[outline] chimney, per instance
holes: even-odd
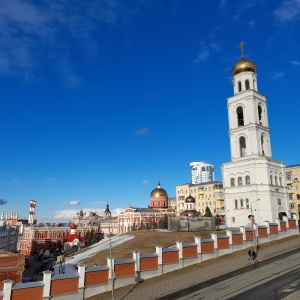
[[[28,220],[28,224],[32,224],[34,223],[34,219],[35,213],[36,202],[35,200],[31,200],[30,203],[29,215]]]

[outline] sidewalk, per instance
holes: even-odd
[[[157,299],[170,294],[217,277],[253,264],[253,261],[247,260],[247,252],[245,249],[245,253],[239,256],[229,257],[219,262],[215,262],[211,259],[211,264],[191,270],[192,271],[182,274],[176,274],[175,271],[173,277],[164,280],[162,275],[162,280],[152,284],[144,285],[148,282],[141,283],[128,293],[119,296],[115,296],[115,300],[150,300]],[[300,247],[300,237],[286,241],[284,245],[282,243],[271,245],[260,250],[258,254],[258,260],[263,260],[283,254],[296,249]],[[291,294],[285,299],[293,300],[299,297],[294,298]]]

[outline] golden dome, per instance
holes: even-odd
[[[151,192],[150,197],[156,197],[154,198],[164,197],[168,197],[168,195],[166,191],[162,188],[160,186],[160,182],[158,182],[158,187]]]
[[[246,72],[248,71],[256,73],[256,64],[251,60],[247,59],[243,57],[237,62],[236,62],[232,69],[232,76],[234,76],[242,72]]]

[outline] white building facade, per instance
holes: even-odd
[[[288,202],[285,173],[285,165],[283,162],[274,160],[272,157],[266,97],[258,92],[257,81],[256,66],[254,62],[245,58],[243,51],[243,45],[241,42],[242,53],[242,57],[234,66],[232,72],[233,77],[234,95],[227,99],[227,103],[229,123],[229,130],[231,157],[231,162],[222,165],[222,169],[227,227],[234,227],[244,226],[250,223],[263,224],[265,220],[271,222],[278,218],[288,215]]]
[[[200,162],[192,162],[190,163],[191,177],[191,182],[192,184],[196,184],[210,182],[214,181],[214,166],[206,163],[202,161]]]

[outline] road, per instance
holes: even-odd
[[[232,299],[236,300],[245,299],[262,299],[266,300],[271,299],[273,300],[282,299],[288,295],[300,289],[300,253],[296,253],[284,258],[276,260],[267,265],[260,262],[257,263],[257,268],[214,284],[208,286],[195,291],[195,288],[188,289],[176,295],[172,295],[172,299],[183,300],[203,300]],[[260,263],[264,266],[260,267]]]

